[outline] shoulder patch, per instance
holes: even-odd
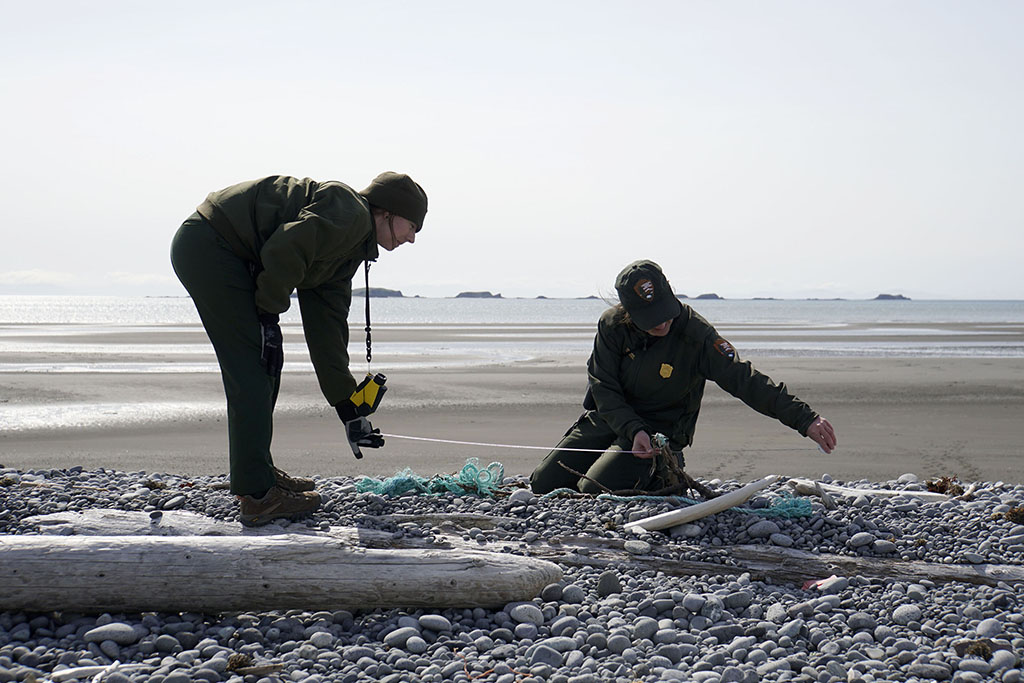
[[[736,354],[734,347],[724,338],[718,337],[713,344],[714,348],[722,355],[731,359],[734,359]]]

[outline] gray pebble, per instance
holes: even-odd
[[[704,597],[695,593],[689,593],[684,596],[682,603],[683,607],[689,611],[695,613],[699,613],[706,601]]]
[[[183,495],[176,495],[168,500],[161,506],[163,510],[175,510],[182,507],[186,502],[187,498]]]
[[[608,638],[607,643],[607,648],[616,654],[620,654],[632,644],[629,638],[620,634],[615,634]]]
[[[847,625],[850,629],[855,631],[862,630],[873,630],[876,625],[876,621],[874,617],[864,612],[855,612],[847,618]]]
[[[531,490],[524,488],[520,488],[515,491],[509,496],[508,501],[511,505],[520,504],[528,504],[534,497],[534,496]]]
[[[518,623],[529,623],[539,626],[544,623],[544,616],[540,609],[535,605],[528,603],[515,605],[509,612],[511,618]]]
[[[893,611],[892,618],[895,623],[906,626],[912,622],[920,620],[922,612],[918,606],[911,604],[906,604],[898,607]]]
[[[868,532],[859,532],[852,536],[847,543],[852,548],[857,548],[871,544],[876,540],[874,535]]]
[[[878,539],[874,541],[873,546],[874,551],[879,554],[890,554],[897,551],[897,545],[891,541],[883,539]]]
[[[944,681],[950,679],[951,675],[950,668],[944,665],[927,663],[915,663],[908,666],[907,673],[910,675],[925,679],[930,679],[938,681]]]
[[[617,573],[610,570],[602,572],[598,580],[597,591],[598,596],[603,598],[622,591],[622,586]]]
[[[405,648],[407,642],[411,637],[420,635],[418,629],[411,627],[403,627],[396,629],[385,636],[383,640],[384,644],[390,647]]]
[[[586,595],[584,589],[579,586],[573,584],[569,584],[563,588],[562,593],[561,600],[569,604],[580,604],[584,602]]]
[[[421,628],[437,632],[448,632],[452,630],[452,626],[451,621],[442,615],[434,614],[424,614],[417,619]]]
[[[779,533],[780,529],[776,523],[770,520],[762,520],[753,524],[747,528],[747,534],[753,538],[768,538],[773,534]]]
[[[96,642],[98,643],[109,640],[119,645],[131,645],[137,642],[140,637],[140,633],[132,626],[128,624],[117,622],[113,622],[102,626],[98,626],[86,632],[83,639],[87,642]]]
[[[532,667],[538,664],[545,664],[549,666],[558,667],[562,665],[563,659],[563,655],[559,652],[551,648],[544,645],[540,645],[534,648],[529,661]]]
[[[1001,621],[994,618],[989,618],[981,621],[977,626],[976,631],[978,638],[995,638],[1001,634],[1003,630],[1003,625]]]
[[[633,539],[625,541],[624,546],[625,551],[631,554],[638,555],[648,555],[651,551],[651,545],[645,541]]]
[[[768,608],[765,614],[765,619],[778,624],[783,622],[788,616],[786,608],[778,603],[773,603]]]

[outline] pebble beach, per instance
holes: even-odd
[[[887,482],[820,480],[864,490],[864,494],[835,496],[836,509],[827,509],[819,498],[808,498],[804,517],[773,516],[778,501],[791,501],[791,488],[774,484],[741,507],[662,531],[631,534],[622,525],[685,505],[687,500],[531,494],[522,475],[507,477],[496,495],[405,493],[394,497],[359,489],[359,477],[317,478],[325,505],[308,520],[274,525],[281,534],[355,526],[390,534],[396,543],[444,544],[444,530],[428,522],[394,521],[441,515],[467,519],[492,518],[495,524],[460,527],[461,540],[492,552],[526,554],[553,539],[574,537],[621,549],[624,560],[610,564],[577,560],[563,565],[563,580],[544,587],[534,599],[494,608],[426,610],[379,609],[320,611],[316,609],[227,614],[181,613],[0,613],[0,681],[214,682],[259,683],[331,681],[549,683],[696,681],[707,683],[770,681],[1020,681],[1024,640],[1024,580],[941,581],[887,574],[885,563],[921,562],[948,567],[1024,566],[1024,486],[1001,482],[961,482],[970,499],[920,500],[928,482],[909,473]],[[42,470],[0,469],[0,534],[39,534],[38,516],[102,508],[135,511],[156,520],[172,511],[188,511],[227,523],[237,522],[237,507],[221,476],[188,476],[80,468]],[[870,573],[824,576],[815,582],[769,580],[745,569],[729,550],[736,547],[792,550],[873,560]],[[687,575],[670,570],[674,562],[708,562],[720,571]],[[712,479],[701,481],[723,492],[748,482]],[[901,492],[887,497],[869,493],[878,488]]]

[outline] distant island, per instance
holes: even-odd
[[[419,295],[408,297],[400,290],[389,289],[381,287],[369,287],[370,298],[422,298]],[[452,298],[473,299],[505,299],[501,293],[493,293],[489,291],[465,291],[457,294]],[[901,294],[880,293],[871,301],[911,301],[911,298]],[[710,291],[692,298],[694,300],[712,300],[725,301],[726,298]],[[774,301],[787,300],[769,296],[751,297],[750,301]],[[846,301],[846,298],[822,298],[810,297],[802,300],[809,301]],[[355,288],[352,293],[354,297],[364,297],[367,290],[363,288]],[[572,297],[577,300],[595,300],[603,298],[595,295]],[[560,299],[562,297],[552,297],[541,294],[531,298],[538,300]],[[691,298],[685,294],[675,294],[679,300],[687,300]],[[296,297],[298,292],[292,292],[292,298]],[[531,297],[511,297],[514,299]]]
[[[369,294],[371,298],[403,298],[404,296],[400,290],[394,290],[377,287],[369,287]],[[365,297],[366,292],[366,288],[357,288],[352,291],[352,296]]]

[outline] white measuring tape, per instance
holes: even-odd
[[[384,437],[428,442],[472,446],[550,451],[555,450],[588,453],[604,453],[608,449],[563,448],[540,446],[533,446],[479,442],[454,440],[382,433],[379,435]],[[796,450],[788,447],[758,448],[757,451],[791,451]],[[630,451],[624,450],[620,453],[633,454],[644,454],[644,451]],[[819,446],[819,450],[823,451]]]
[[[555,450],[592,453],[604,453],[607,449],[560,448],[555,448],[544,446],[532,446],[504,444],[451,440],[444,439],[412,436],[382,433],[381,437],[403,439],[439,443],[443,443],[460,445],[533,450],[539,450],[550,451]],[[627,451],[623,450],[622,453],[637,454],[645,453],[642,451]]]

